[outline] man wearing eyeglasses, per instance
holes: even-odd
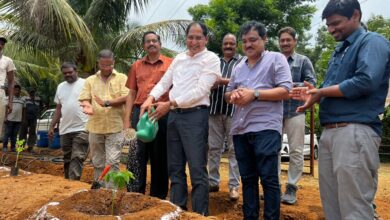
[[[161,40],[159,35],[152,31],[144,32],[143,39],[143,47],[147,55],[133,64],[129,72],[126,86],[130,89],[126,101],[124,120],[124,129],[131,128],[135,128],[139,120],[140,112],[140,105],[146,100],[148,95],[152,89],[160,80],[165,73],[173,59],[160,54],[161,46]],[[132,158],[135,153],[129,150],[129,162],[133,164],[127,168],[133,172],[136,178],[134,182],[128,185],[128,191],[145,193],[147,172],[147,163],[150,158],[151,172],[151,178],[150,195],[162,199],[166,199],[168,191],[167,151],[167,145],[166,141],[167,131],[167,122],[168,114],[158,120],[159,129],[156,137],[151,143],[144,143],[138,139],[135,151],[136,158]],[[161,102],[169,101],[168,91],[157,100]]]
[[[384,112],[384,107],[389,85],[390,63],[390,46],[389,41],[379,34],[366,31],[361,25],[361,19],[362,13],[359,2],[355,0],[335,0],[329,1],[322,13],[322,18],[326,20],[328,31],[336,41],[340,41],[333,54],[328,66],[325,80],[319,89],[306,82],[306,87],[294,88],[291,97],[306,101],[303,106],[298,107],[297,111],[302,111],[319,102],[319,116],[321,124],[324,128],[319,144],[319,182],[321,199],[326,219],[374,219],[373,201],[376,193],[378,181],[378,171],[380,164],[378,150],[381,141],[382,125],[379,115]]]
[[[264,24],[254,21],[248,21],[241,26],[240,31],[245,57],[233,70],[225,95],[227,102],[236,105],[232,120],[231,132],[242,183],[243,197],[243,210],[245,219],[259,219],[259,177],[264,191],[264,219],[271,220],[278,220],[280,215],[280,190],[278,172],[278,157],[281,146],[281,140],[283,113],[283,105],[282,100],[288,98],[288,93],[292,86],[291,74],[287,60],[282,53],[266,51],[267,34]]]
[[[98,57],[98,66],[100,70],[94,75],[87,78],[79,98],[84,113],[88,114],[89,118],[87,124],[87,129],[89,132],[89,140],[92,157],[92,161],[94,168],[94,180],[97,181],[105,166],[111,165],[111,171],[118,171],[122,147],[121,141],[123,137],[121,132],[123,128],[123,123],[124,105],[128,91],[125,85],[127,79],[126,75],[117,72],[114,68],[115,61],[113,52],[106,49],[99,52]]]
[[[171,182],[170,201],[175,204],[186,210],[187,206],[188,191],[186,173],[186,163],[188,162],[192,187],[192,210],[203,215],[208,215],[209,194],[207,166],[208,140],[208,107],[210,103],[209,97],[210,89],[221,75],[220,70],[220,62],[217,55],[207,50],[206,46],[208,39],[208,29],[204,24],[197,22],[193,22],[186,28],[186,44],[188,50],[176,56],[171,65],[160,81],[153,89],[147,99],[141,107],[141,115],[144,110],[149,110],[153,104],[157,110],[151,114],[151,119],[159,119],[171,109],[168,118],[167,145],[168,163],[168,171]],[[156,102],[156,101],[169,90],[169,101],[163,102]]]

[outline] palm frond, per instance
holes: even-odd
[[[126,51],[142,51],[142,44],[143,46],[142,37],[144,32],[149,31],[154,31],[160,35],[162,39],[167,40],[171,40],[178,43],[185,35],[185,30],[188,25],[191,21],[187,20],[171,20],[167,21],[163,21],[150,24],[142,26],[135,27],[127,32],[120,35],[114,39],[111,47],[115,51],[122,53],[126,53]]]
[[[84,19],[88,25],[92,32],[100,31],[109,32],[119,32],[125,25],[126,19],[128,15],[131,10],[137,14],[143,11],[146,7],[149,1],[150,0],[94,0],[91,4],[89,8],[84,17]]]
[[[82,60],[87,67],[92,67],[95,62],[96,45],[92,36],[88,28],[82,19],[68,4],[66,0],[0,0],[0,16],[6,19],[7,27],[10,31],[8,37],[13,40],[23,45],[37,45],[39,46],[46,45],[46,50],[56,51],[60,50],[59,46],[66,47],[73,44],[77,49],[73,52],[74,56],[78,56],[78,59]]]

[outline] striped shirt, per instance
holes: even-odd
[[[234,109],[234,105],[230,104],[228,104],[225,100],[224,93],[225,95],[227,85],[218,85],[217,88],[216,88],[211,91],[210,100],[210,115],[222,114],[226,115],[233,116]],[[241,61],[242,57],[238,54],[236,54],[232,59],[227,62],[224,58],[220,58],[221,63],[220,67],[221,67],[222,78],[230,78],[233,68]]]

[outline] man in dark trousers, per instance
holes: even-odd
[[[36,142],[37,135],[36,134],[37,119],[38,119],[41,108],[41,102],[42,104],[40,97],[38,97],[37,98],[35,89],[30,89],[29,92],[29,96],[26,96],[22,97],[23,100],[25,104],[21,128],[20,127],[19,139],[25,139],[28,147],[28,151],[31,152],[33,151],[33,148]]]
[[[126,129],[131,127],[135,128],[139,120],[140,107],[147,98],[154,85],[158,83],[172,62],[172,58],[166,57],[160,53],[161,47],[161,38],[154,32],[150,31],[143,34],[143,43],[144,49],[147,55],[133,64],[129,72],[126,86],[130,89],[126,101],[124,121],[124,128]],[[138,163],[133,167],[139,167],[139,170],[135,170],[136,180],[128,186],[128,190],[136,192],[145,193],[147,170],[147,163],[150,158],[151,170],[151,180],[150,195],[162,199],[166,198],[168,191],[167,151],[166,139],[167,133],[167,122],[168,114],[158,120],[159,130],[155,139],[149,143],[145,143],[139,140],[137,141],[136,158],[128,158]],[[168,93],[165,93],[158,101],[169,101]],[[133,155],[133,152],[129,152],[129,155]]]

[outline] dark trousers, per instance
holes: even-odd
[[[258,132],[251,132],[240,135],[234,135],[233,138],[234,146],[242,182],[243,200],[243,207],[244,219],[259,219],[259,211],[260,207],[259,202],[259,190],[258,181],[260,176],[260,178],[264,193],[264,220],[279,220],[280,212],[280,191],[278,173],[278,152],[280,151],[281,135],[276,130],[266,130]]]
[[[192,209],[193,211],[203,215],[208,215],[208,205],[209,201],[208,182],[207,160],[208,148],[208,109],[200,109],[191,112],[179,113],[171,111],[168,118],[168,130],[167,134],[168,152],[168,171],[171,182],[170,201],[175,204],[185,209],[187,205],[188,194],[186,170],[186,163],[188,162],[192,187]]]
[[[168,179],[167,156],[167,121],[168,115],[167,115],[158,120],[159,130],[156,137],[153,142],[145,143],[139,140],[137,141],[136,150],[136,160],[138,160],[138,164],[139,170],[133,172],[131,167],[130,171],[134,173],[136,180],[132,185],[133,186],[128,186],[128,190],[145,194],[147,173],[147,166],[148,160],[150,160],[151,170],[151,179],[150,196],[156,197],[162,199],[166,199],[168,191]],[[140,109],[138,105],[133,108],[132,127],[135,128],[139,120]],[[133,154],[129,151],[129,160],[133,159],[130,155]]]
[[[20,127],[21,122],[7,121],[5,121],[5,130],[3,138],[3,148],[7,148],[8,142],[9,138],[10,139],[11,145],[11,150],[14,151],[15,151],[17,135]]]
[[[77,132],[73,132],[61,135],[60,136],[60,142],[63,153],[64,167],[64,177],[67,179],[80,180],[82,173],[83,167],[83,163],[87,156],[89,147],[88,136],[88,132],[82,131]]]
[[[36,144],[36,140],[37,136],[36,135],[36,131],[37,119],[27,119],[23,121],[20,128],[19,139],[23,139],[27,141],[26,142],[29,148],[28,150],[31,151],[33,146]],[[28,139],[26,139],[27,137],[27,133],[28,135]]]

